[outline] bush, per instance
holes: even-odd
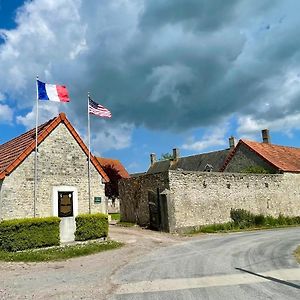
[[[75,219],[76,223],[75,240],[79,240],[80,241],[100,238],[103,237],[107,237],[108,233],[108,216],[104,214],[98,213],[96,214],[86,214],[78,215]]]
[[[255,215],[254,218],[254,224],[258,226],[264,226],[266,223],[266,217],[262,214],[258,214],[260,215]]]
[[[240,226],[238,227],[242,228],[248,227],[255,224],[255,215],[248,211],[244,209],[231,209],[230,214],[231,219],[234,221],[235,225]]]
[[[18,251],[27,249],[45,247],[50,246],[59,245],[60,241],[59,232],[59,227],[60,219],[57,217],[48,217],[46,218],[31,218],[19,219],[7,220],[0,222],[0,248],[6,251]]]

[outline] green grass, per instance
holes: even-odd
[[[110,213],[112,214],[108,214],[110,215],[112,220],[120,221],[120,213]]]
[[[123,244],[118,242],[112,241],[108,241],[104,242],[92,242],[81,244],[45,249],[28,250],[19,252],[12,252],[0,251],[0,261],[31,262],[56,261],[69,259],[75,257],[88,255],[104,251],[120,248]]]
[[[300,224],[286,224],[278,225],[280,224],[272,225],[267,225],[269,224],[264,225],[260,225],[240,226],[236,225],[234,222],[227,222],[229,223],[214,224],[202,226],[193,229],[185,233],[188,234],[208,233],[229,232],[245,231],[258,230],[269,229],[278,228],[293,227],[300,226]]]
[[[120,223],[119,221],[117,225],[124,227],[132,227],[136,225],[135,223],[127,222],[120,221]]]
[[[300,247],[299,245],[295,251],[294,250],[294,255],[298,263],[300,264]]]

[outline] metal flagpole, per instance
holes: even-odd
[[[89,212],[91,215],[91,196],[90,179],[90,120],[89,105],[90,93],[88,92],[87,106],[88,120],[88,190],[89,208]]]
[[[37,169],[38,159],[38,154],[37,156],[38,148],[38,109],[38,76],[36,76],[36,87],[37,91],[36,104],[36,120],[35,139],[35,162],[34,181],[34,217],[36,217],[36,210],[37,194],[37,190],[38,186],[37,179],[38,167]]]

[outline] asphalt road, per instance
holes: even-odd
[[[274,230],[228,234],[224,235],[208,235],[153,251],[122,268],[112,278],[115,285],[114,294],[110,299],[124,300],[145,299],[182,299],[186,300],[191,299],[285,299],[300,299],[300,268],[294,258],[292,253],[300,243],[300,228]]]

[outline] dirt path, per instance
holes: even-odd
[[[111,226],[110,231],[110,235],[111,239],[127,243],[123,248],[92,255],[68,260],[60,262],[36,263],[8,263],[0,262],[0,299],[106,299],[113,293],[114,287],[111,278],[119,269],[143,255],[159,248],[182,242],[189,239],[189,238],[146,230],[135,227],[128,228]]]

